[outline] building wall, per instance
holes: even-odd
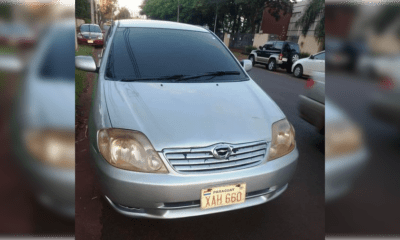
[[[325,28],[326,35],[342,38],[347,38],[349,34],[354,18],[356,14],[356,8],[351,6],[342,6],[330,5],[326,5]]]
[[[269,8],[265,8],[263,13],[263,17],[261,27],[262,33],[273,34],[280,36],[280,40],[286,40],[287,33],[289,22],[290,22],[291,14],[289,13],[284,16],[282,10],[281,13],[281,17],[279,21],[276,21],[274,17],[268,12]]]
[[[307,35],[305,38],[303,35],[300,35],[298,43],[300,48],[300,52],[303,53],[305,53],[314,54],[319,52],[322,51],[322,47],[323,47],[322,43],[318,44],[318,43],[314,36]]]
[[[226,33],[224,35],[224,43],[228,48],[229,46],[230,38],[230,34]]]
[[[310,1],[311,0],[304,0],[294,4],[293,9],[293,13],[289,25],[287,35],[287,40],[293,42],[298,43],[300,47],[300,51],[306,53],[314,54],[320,51],[322,51],[323,45],[322,43],[318,44],[317,40],[315,38],[315,30],[318,23],[321,19],[323,15],[322,13],[316,18],[314,22],[310,27],[308,31],[307,36],[302,36],[302,27],[295,27],[296,23],[301,17],[304,13]]]
[[[265,33],[261,34],[255,34],[253,44],[254,47],[258,48],[263,45],[267,42],[269,38],[269,34]]]

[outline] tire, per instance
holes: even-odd
[[[275,59],[271,59],[271,61],[270,59],[267,66],[266,66],[269,71],[275,71],[276,69],[276,63]]]
[[[293,73],[294,76],[300,78],[302,77],[303,73],[303,69],[301,65],[300,64],[296,66],[295,67]]]
[[[291,58],[291,60],[290,60],[292,64],[296,62],[298,59],[299,61],[299,55],[298,54],[294,54]]]
[[[254,55],[251,55],[249,58],[250,61],[252,61],[252,66],[256,65],[255,64],[255,60]]]

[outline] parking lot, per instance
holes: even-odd
[[[324,196],[324,137],[317,132],[314,127],[300,118],[298,111],[299,94],[302,94],[307,79],[299,79],[283,70],[275,72],[269,72],[263,65],[255,65],[249,73],[257,83],[279,106],[293,125],[296,131],[296,139],[299,152],[299,160],[296,172],[287,189],[280,197],[263,205],[235,211],[185,219],[163,220],[141,219],[133,219],[120,215],[111,208],[102,196],[93,170],[90,164],[89,143],[87,137],[87,120],[93,88],[94,81],[93,76],[89,77],[87,86],[78,100],[81,107],[77,107],[76,158],[76,235],[83,239],[211,239],[323,239],[325,235]]]

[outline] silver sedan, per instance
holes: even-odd
[[[116,211],[127,216],[165,219],[195,216],[228,211],[258,205],[274,199],[283,193],[295,172],[298,158],[294,129],[278,106],[246,73],[253,67],[249,59],[239,62],[219,38],[211,32],[203,28],[190,25],[170,22],[137,20],[123,20],[114,22],[108,35],[98,64],[89,56],[76,56],[76,68],[99,73],[89,121],[91,161],[97,172],[105,197]]]

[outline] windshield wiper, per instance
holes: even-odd
[[[211,76],[212,78],[217,76],[232,75],[240,75],[240,72],[238,71],[214,71],[216,72],[211,72],[195,75],[182,77],[175,80],[180,81],[181,81],[198,78],[203,77]]]
[[[179,79],[188,75],[183,75],[181,74],[179,75],[166,76],[158,77],[144,78],[130,79],[124,78],[119,81],[124,82],[130,82],[135,81],[152,80],[172,80]]]

